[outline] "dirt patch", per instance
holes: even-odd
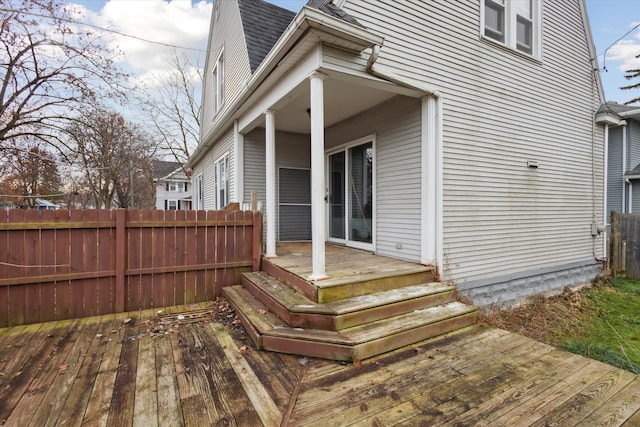
[[[583,336],[586,332],[588,324],[586,315],[591,311],[591,303],[581,290],[575,291],[565,288],[561,294],[552,296],[537,295],[529,298],[526,303],[519,306],[508,308],[498,308],[494,307],[484,310],[480,310],[480,322],[507,330],[553,345],[559,345],[564,337],[570,334],[574,336]]]
[[[231,304],[224,297],[218,297],[204,308],[199,307],[188,311],[167,313],[160,309],[152,318],[139,322],[134,319],[127,319],[122,323],[129,327],[126,339],[134,339],[148,336],[159,337],[178,332],[183,325],[201,322],[218,322],[224,325],[229,331],[234,338],[243,339],[246,337],[246,332],[241,322]]]

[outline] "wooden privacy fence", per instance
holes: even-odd
[[[640,214],[624,214],[611,212],[610,260],[610,266],[611,270],[614,275],[624,274],[626,277],[640,280]]]
[[[238,282],[241,272],[260,269],[262,221],[260,212],[242,211],[182,211],[68,210],[49,211],[1,209],[0,214],[0,327],[207,301],[220,295],[221,288]]]

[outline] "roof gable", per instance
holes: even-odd
[[[244,33],[251,71],[253,73],[259,66],[295,16],[294,12],[279,7],[261,0],[238,0],[238,4]]]
[[[161,161],[157,160],[153,162],[153,178],[156,180],[164,178],[176,171],[176,170],[181,169],[181,165],[179,162]]]

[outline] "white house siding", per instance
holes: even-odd
[[[627,137],[628,151],[628,161],[627,170],[624,172],[634,169],[640,162],[640,122],[633,120],[628,120],[627,123],[628,133]]]
[[[214,163],[219,159],[226,154],[229,158],[229,168],[228,172],[229,188],[229,200],[232,201],[231,197],[235,192],[235,180],[233,179],[235,172],[235,156],[233,148],[233,140],[234,142],[233,130],[231,129],[226,133],[217,142],[197,164],[193,166],[193,172],[192,176],[196,177],[203,173],[204,189],[203,200],[204,210],[215,210],[215,190],[213,185],[215,181],[214,172]],[[195,184],[196,180],[194,178],[192,186],[194,209],[196,205],[197,195],[196,193],[197,189]]]
[[[203,120],[201,126],[201,140],[211,129],[217,117],[221,116],[222,112],[231,105],[234,98],[239,95],[245,83],[251,76],[249,61],[246,49],[246,44],[240,15],[236,1],[216,1],[219,5],[219,18],[213,24],[213,30],[210,35],[203,92],[202,105]],[[212,72],[220,53],[224,48],[225,73],[224,102],[220,111],[214,116],[212,111]]]
[[[245,135],[244,139],[245,143],[244,150],[245,161],[244,166],[244,186],[245,190],[244,199],[251,200],[251,192],[256,191],[260,202],[266,207],[265,166],[265,128],[258,128]],[[290,168],[299,168],[306,169],[310,168],[310,137],[306,135],[283,132],[276,132],[276,171],[283,167]],[[279,236],[279,221],[276,221],[276,236]],[[276,179],[276,194],[279,194],[278,181]],[[279,214],[277,205],[276,207],[276,219]]]
[[[624,172],[623,167],[622,132],[624,127],[619,126],[609,128],[608,144],[608,168],[607,191],[607,211],[609,216],[611,211],[623,212],[622,205],[623,177]]]
[[[542,60],[538,61],[480,38],[480,1],[378,2],[347,0],[342,7],[366,26],[381,33],[386,38],[377,63],[392,68],[396,74],[422,81],[438,88],[443,98],[444,260],[443,273],[472,295],[484,292],[476,289],[503,281],[510,283],[525,277],[581,268],[595,270],[594,254],[601,257],[602,241],[591,236],[593,217],[602,224],[603,139],[602,128],[592,126],[594,107],[600,103],[592,78],[588,45],[578,0],[548,0],[543,5]],[[539,169],[527,168],[527,160],[538,161]],[[535,291],[544,290],[544,284]]]
[[[325,135],[325,147],[328,149],[348,143],[372,134],[376,136],[375,152],[376,188],[376,250],[378,254],[415,261],[419,261],[420,255],[421,206],[420,202],[421,162],[420,158],[421,148],[421,108],[420,100],[406,97],[396,97],[374,108],[327,129]]]

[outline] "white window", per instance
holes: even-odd
[[[224,80],[225,76],[224,69],[224,52],[221,52],[217,60],[212,73],[212,85],[213,91],[212,95],[213,109],[213,113],[216,114],[220,109],[224,102]]]
[[[482,0],[481,18],[482,36],[501,43],[511,48],[536,57],[540,57],[541,5],[541,0]]]
[[[228,180],[229,170],[229,160],[228,155],[224,155],[214,163],[214,175],[215,181],[214,185],[215,191],[215,208],[219,210],[224,208],[228,203],[229,184]]]
[[[203,173],[200,173],[196,178],[196,207],[194,207],[198,210],[200,210],[204,209],[203,196],[204,187],[203,182]]]
[[[165,207],[169,210],[177,210],[178,208],[178,201],[176,200],[167,200],[167,207]]]
[[[178,190],[178,186],[176,182],[169,182],[168,185],[168,191],[173,192],[179,191]]]

